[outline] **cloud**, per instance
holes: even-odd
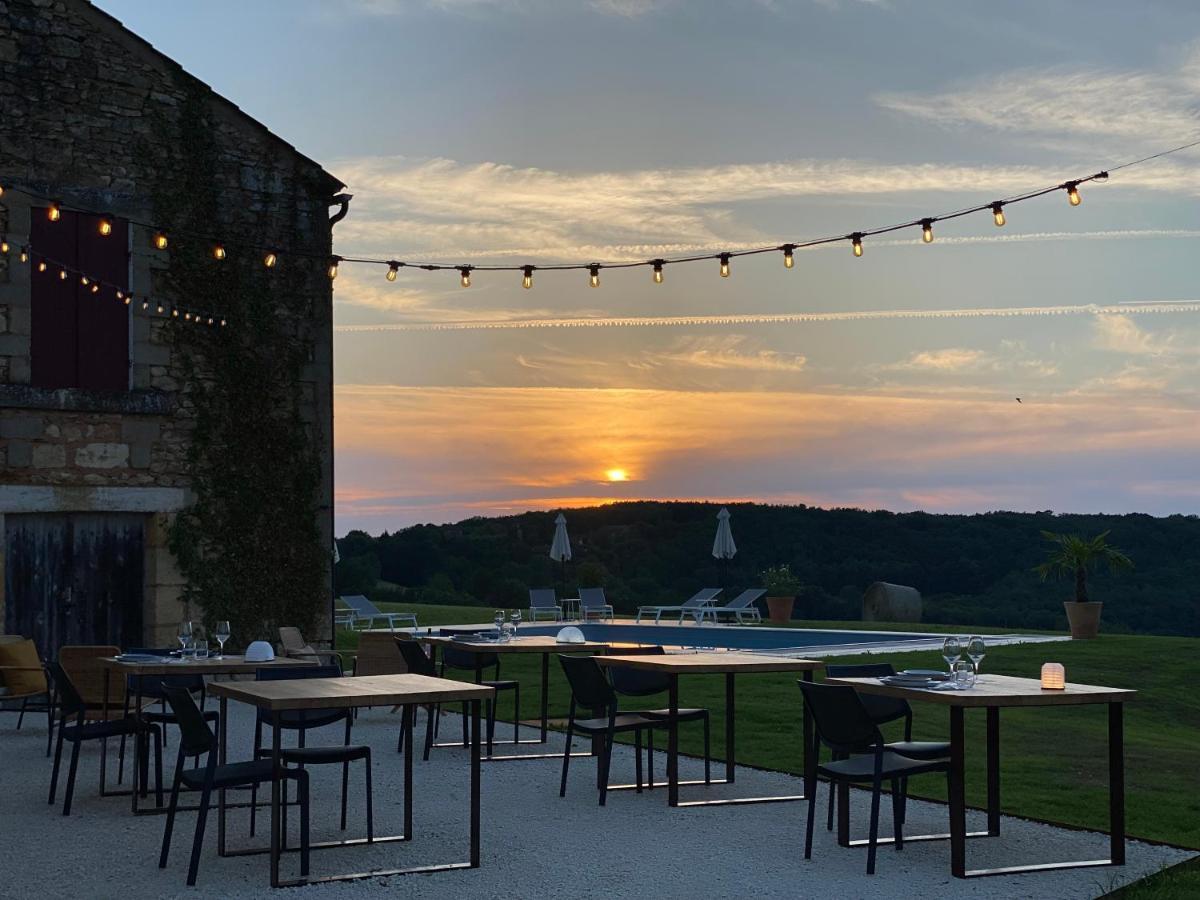
[[[635,368],[648,369],[663,366],[689,367],[714,370],[736,370],[758,372],[799,372],[805,369],[808,360],[802,355],[787,354],[772,350],[752,347],[746,335],[730,335],[680,338],[667,350],[647,350],[629,364]]]
[[[986,356],[983,350],[962,348],[949,348],[945,349],[921,351],[913,354],[900,367],[914,369],[942,371],[957,371],[969,368],[975,368]]]
[[[806,392],[623,390],[576,390],[557,388],[419,388],[342,384],[335,388],[339,528],[367,525],[377,530],[418,521],[634,498],[733,498],[936,509],[1013,508],[1077,508],[1085,501],[1167,512],[1181,508],[1176,497],[1124,497],[1129,465],[1153,463],[1155,479],[1185,478],[1200,445],[1193,413],[1166,399],[1066,396],[1023,405],[1000,399]],[[637,482],[599,485],[607,468],[627,469]],[[1083,471],[1104,484],[1082,483]]]
[[[1094,345],[1099,349],[1128,355],[1160,357],[1185,352],[1197,352],[1194,342],[1189,341],[1186,345],[1172,332],[1154,334],[1144,331],[1131,317],[1097,317],[1093,324],[1094,334]]]
[[[1184,141],[1194,136],[1200,123],[1195,106],[1200,85],[1200,52],[1192,48],[1181,65],[1173,70],[1157,72],[1062,66],[1021,70],[971,82],[940,93],[880,93],[874,98],[881,107],[947,127],[982,127],[994,131],[1032,134],[1054,137],[1068,136],[1101,138],[1107,144],[1114,138],[1139,144]]]
[[[361,334],[377,332],[402,332],[519,329],[605,328],[669,328],[703,326],[717,327],[924,319],[934,320],[1087,315],[1099,318],[1185,314],[1200,312],[1200,300],[1186,300],[1106,305],[1080,304],[1033,307],[995,307],[932,309],[867,310],[855,311],[757,314],[759,313],[676,316],[560,316],[539,317],[533,309],[527,315],[493,319],[463,318],[457,321],[401,322],[335,326],[335,331],[344,334]]]

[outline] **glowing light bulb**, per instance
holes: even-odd
[[[165,250],[168,246],[169,241],[167,235],[161,231],[157,231],[153,237],[152,243],[155,248],[159,250]]]
[[[387,281],[392,282],[396,281],[401,263],[394,261],[389,262],[388,270],[385,276]]]
[[[268,251],[263,258],[263,263],[266,268],[273,268],[277,265],[278,257],[274,251]]]
[[[934,239],[933,232],[933,220],[929,218],[921,220],[922,234],[922,240],[926,243],[932,243]]]
[[[82,275],[80,279],[81,285],[86,286],[89,284],[89,280],[86,275]]]
[[[160,300],[156,305],[156,312],[163,315],[165,309],[163,304]]]
[[[173,318],[178,318],[179,314],[179,310],[176,308],[172,310],[171,314]]]
[[[124,305],[128,306],[131,305],[132,297],[126,295],[123,299]]]
[[[27,263],[29,259],[28,248],[23,247],[20,253],[19,260],[23,263]]]
[[[221,318],[219,323],[221,327],[225,327],[227,324],[227,322],[225,318]]]
[[[719,254],[720,268],[720,276],[726,278],[730,276],[730,254],[726,253]]]
[[[49,221],[54,222],[58,222],[61,218],[61,207],[58,201],[51,201],[47,209],[47,216]]]
[[[68,278],[68,274],[65,269],[61,269],[59,273],[60,280],[66,281]]]
[[[328,276],[331,281],[337,278],[339,264],[342,258],[338,256],[331,257],[327,271]]]
[[[998,228],[1004,226],[1006,222],[1006,218],[1003,209],[1003,203],[999,202],[994,202],[991,207],[995,224]]]
[[[653,262],[653,282],[656,284],[662,284],[664,280],[664,276],[663,269],[664,261],[660,259]]]
[[[598,288],[600,285],[600,274],[599,276],[600,266],[592,264],[594,265],[589,266],[589,283],[592,288]]]
[[[1066,183],[1068,201],[1071,206],[1078,206],[1081,202],[1081,197],[1078,190],[1079,181],[1071,181]]]
[[[143,311],[147,310],[149,306],[149,300],[144,298],[141,304],[141,307]]]
[[[0,253],[6,254],[10,251],[9,243],[5,239],[0,239]]]
[[[44,261],[39,261],[37,268],[40,273],[43,273],[47,271],[47,263]]]
[[[111,236],[113,229],[113,224],[111,219],[105,216],[100,218],[98,225],[98,231],[101,236]]]
[[[189,312],[185,312],[185,319],[186,321],[190,321],[192,317],[192,315],[189,310]]]
[[[855,257],[861,257],[863,254],[863,248],[862,239],[864,235],[861,233],[855,233],[851,235],[853,253]]]
[[[526,289],[532,289],[534,266],[523,266],[523,275],[522,286]]]
[[[784,267],[791,270],[794,266],[794,252],[795,246],[791,244],[786,244],[782,246],[783,254]]]
[[[98,294],[100,290],[100,287],[98,283],[92,283],[91,288],[91,294]]]
[[[226,259],[226,251],[222,244],[218,243],[213,246],[213,258],[219,261]]]
[[[471,269],[470,265],[459,268],[460,276],[460,283],[463,288],[467,288],[471,286],[471,279],[470,275]]]

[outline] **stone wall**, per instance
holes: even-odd
[[[151,198],[172,179],[183,153],[180,119],[187,97],[200,90],[220,160],[212,188],[218,210],[213,224],[233,252],[240,241],[258,246],[279,234],[317,256],[331,253],[330,199],[342,187],[336,179],[85,0],[0,0],[0,185],[34,193],[34,199],[10,189],[0,199],[0,228],[13,245],[8,257],[0,256],[0,495],[0,514],[21,512],[22,491],[29,486],[101,490],[112,508],[141,509],[133,492],[125,503],[113,490],[135,492],[187,487],[186,460],[191,424],[182,374],[166,320],[130,305],[130,391],[116,394],[40,389],[30,385],[30,266],[18,264],[15,254],[30,231],[30,220],[49,199],[135,221],[157,222]],[[321,534],[328,547],[332,542],[332,346],[331,287],[320,263],[309,266],[299,291],[310,296],[313,318],[304,350],[311,362],[304,374],[305,417],[322,449]],[[164,518],[156,515],[147,530],[147,593],[149,622],[178,618],[178,578],[167,561],[148,558],[165,549]],[[140,295],[164,296],[170,253],[152,249],[150,231],[134,226],[131,237],[131,290]],[[64,491],[61,511],[92,504],[86,493]]]

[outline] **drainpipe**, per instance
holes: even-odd
[[[332,558],[334,550],[333,543],[336,539],[335,526],[334,475],[333,442],[334,409],[332,316],[331,312],[330,368],[329,377],[329,398],[330,418],[329,423],[330,455],[330,487],[331,491],[330,532],[331,547],[326,548],[331,560],[329,609],[330,635],[330,649],[336,653],[336,592]],[[331,240],[333,227],[347,216],[353,195],[348,193],[340,193],[330,198],[330,206],[337,204],[340,208],[329,217]]]

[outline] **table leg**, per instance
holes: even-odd
[[[808,755],[813,752],[815,744],[815,734],[813,718],[807,704],[802,702],[802,732],[803,756],[802,763],[807,771]],[[802,675],[803,680],[809,683],[813,682],[813,671],[804,671]],[[815,779],[810,787],[806,785],[805,792],[807,797],[808,792],[815,789]]]
[[[548,702],[550,653],[541,653],[541,722],[540,739],[543,744],[548,741]]]
[[[471,742],[470,835],[470,867],[477,869],[480,865],[481,812],[480,807],[481,779],[480,726],[480,715],[481,701],[477,699],[471,701],[472,738]],[[411,753],[406,756],[411,759]]]
[[[227,758],[227,697],[222,695],[219,700],[218,745],[218,765],[225,766]],[[218,791],[218,854],[224,857],[226,849],[226,792],[223,788]]]
[[[726,672],[725,677],[725,724],[726,782],[730,784],[734,783],[736,766],[735,749],[735,677],[733,672]]]
[[[102,721],[108,721],[110,689],[110,680],[111,670],[106,667],[104,671],[103,680],[102,713]],[[104,795],[106,784],[106,767],[108,738],[103,738],[101,744],[100,781],[100,793]]]
[[[1125,865],[1125,796],[1123,740],[1123,702],[1109,703],[1108,712],[1109,738],[1110,849],[1111,865]]]
[[[280,781],[279,777],[281,741],[280,713],[276,711],[271,715],[272,736],[271,829],[270,858],[270,875],[272,888],[281,886],[280,875],[280,856],[281,838]],[[406,758],[411,759],[412,749],[410,745]]]
[[[678,685],[678,674],[673,671],[670,675],[668,692],[669,700],[668,751],[667,767],[668,771],[668,798],[669,806],[674,807],[678,806],[679,802],[678,752],[679,748],[678,717],[679,702]]]
[[[404,731],[407,750],[404,763],[404,818],[403,839],[408,840],[412,839],[413,805],[413,759],[415,752],[413,723],[415,719],[415,707],[407,704],[403,709],[403,718],[402,727]]]
[[[989,836],[998,836],[1000,832],[1000,784],[999,707],[990,706],[986,711],[987,814],[987,830]]]
[[[964,733],[964,709],[959,706],[950,706],[950,738],[951,746],[949,782],[949,809],[951,844],[951,865],[952,875],[960,878],[965,876],[965,853],[966,833],[964,764],[965,760]]]

